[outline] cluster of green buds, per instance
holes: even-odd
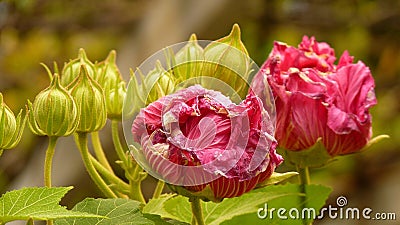
[[[203,48],[199,43],[195,34],[191,35],[187,43],[175,53],[166,49],[167,57],[166,70],[158,60],[155,64],[155,68],[144,75],[138,68],[135,74],[132,72],[132,77],[127,89],[127,95],[130,96],[130,101],[125,107],[127,115],[137,112],[142,108],[164,96],[172,93],[178,90],[177,84],[186,87],[195,84],[201,84],[203,87],[212,89],[221,84],[226,85],[242,98],[246,96],[248,89],[248,81],[251,70],[251,62],[246,49],[241,40],[241,34],[239,26],[235,23],[229,35],[218,40],[209,43]]]
[[[184,81],[191,78],[202,77],[209,77],[217,79],[228,85],[238,93],[242,98],[247,94],[248,82],[247,83],[251,70],[251,63],[246,49],[241,40],[241,32],[239,26],[235,23],[229,35],[210,43],[203,49],[198,43],[196,36],[192,35],[186,45],[179,51],[175,54],[173,71],[176,77],[177,76],[179,81]],[[210,86],[211,90],[215,84],[210,84],[210,79],[197,79],[205,87]]]
[[[22,109],[16,117],[9,107],[3,102],[3,96],[0,92],[0,156],[4,149],[10,149],[15,147],[19,142],[21,138],[25,125],[26,120],[26,116],[22,116]]]
[[[78,57],[65,64],[60,77],[57,73],[52,76],[50,70],[46,67],[51,79],[51,84],[37,95],[33,103],[28,101],[29,117],[29,124],[32,131],[36,135],[59,136],[67,136],[75,132],[92,132],[97,131],[104,127],[107,117],[112,118],[121,118],[123,100],[125,96],[125,84],[116,65],[115,60],[116,56],[115,51],[111,51],[106,60],[97,64],[92,63],[88,58],[84,50],[80,48]]]

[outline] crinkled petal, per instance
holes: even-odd
[[[349,53],[346,49],[346,52],[345,50],[339,60],[339,62],[337,66],[337,70],[338,69],[342,67],[353,63],[353,61],[354,57],[352,55],[351,57]]]
[[[338,69],[337,73],[330,75],[331,79],[336,81],[337,85],[337,91],[333,93],[328,101],[330,105],[328,121],[328,125],[331,129],[340,134],[343,133],[348,133],[352,130],[359,131],[358,126],[366,125],[370,124],[371,117],[369,113],[369,108],[377,103],[373,90],[375,85],[369,69],[361,61],[356,64],[349,64]]]

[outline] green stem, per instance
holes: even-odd
[[[194,215],[192,215],[191,224],[192,225],[196,225],[197,224],[196,219]]]
[[[108,170],[113,173],[112,167],[110,165],[105,154],[100,141],[99,134],[97,131],[96,132],[92,132],[91,135],[94,152],[99,162]]]
[[[26,225],[34,225],[34,221],[31,217],[27,222]]]
[[[0,149],[0,157],[3,153],[3,149]],[[0,224],[1,225],[1,222]]]
[[[130,198],[134,200],[140,201],[142,203],[146,204],[146,202],[142,193],[141,188],[141,183],[142,182],[138,181],[131,180],[130,183],[130,188],[131,186],[130,193]]]
[[[129,197],[132,199],[139,201],[143,203],[146,203],[141,190],[141,184],[142,180],[140,172],[142,170],[139,165],[135,163],[133,167],[131,162],[128,162],[128,159],[125,151],[121,143],[119,136],[119,121],[117,120],[112,120],[111,128],[112,130],[112,138],[115,148],[117,154],[120,159],[121,159],[123,167],[126,173],[130,171],[133,171],[126,177],[129,179],[130,191]]]
[[[53,221],[51,220],[47,220],[46,223],[48,225],[53,225]]]
[[[116,194],[110,189],[105,182],[98,173],[94,167],[92,162],[90,159],[90,154],[88,148],[88,144],[87,133],[83,133],[79,132],[77,133],[78,137],[78,141],[77,139],[78,144],[78,148],[80,151],[82,159],[87,170],[91,178],[102,192],[108,197],[115,198],[117,198]]]
[[[300,168],[298,166],[297,170],[299,174],[299,178],[300,184],[305,185],[309,185],[310,183],[310,178],[309,169],[308,167]]]
[[[163,190],[165,183],[164,181],[158,180],[155,190],[153,194],[153,199],[155,199],[159,198]]]
[[[141,169],[139,165],[136,164],[134,169],[133,172],[133,176],[128,176],[129,178],[130,191],[130,195],[129,195],[131,199],[139,201],[145,204],[146,202],[141,190],[141,183],[143,179],[141,179],[140,172]]]
[[[193,223],[195,221],[197,222],[197,225],[205,225],[205,224],[202,211],[201,204],[201,200],[199,198],[195,197],[191,202],[191,207],[193,215],[195,219],[195,220],[192,220],[192,221],[192,225],[196,225]]]
[[[97,161],[94,157],[90,155],[90,159],[92,162],[96,170],[105,178],[110,182],[117,186],[119,190],[120,190],[124,193],[129,193],[130,186],[125,182],[105,168],[101,163]]]
[[[302,168],[298,167],[297,166],[297,170],[299,174],[299,180],[301,189],[301,193],[305,194],[303,195],[305,196],[301,196],[301,208],[303,209],[307,207],[307,197],[306,186],[310,184],[310,179],[309,168],[307,167]],[[308,225],[313,223],[309,222],[308,218],[302,218],[303,220],[303,224]]]
[[[51,187],[52,185],[51,177],[52,169],[52,164],[53,158],[55,151],[55,147],[58,137],[56,136],[49,136],[49,140],[48,147],[46,151],[46,153],[44,165],[44,183],[46,187]]]
[[[112,120],[112,138],[115,148],[117,154],[120,159],[125,167],[127,164],[127,158],[124,150],[120,141],[119,134],[119,130],[118,126],[119,124],[118,120]]]

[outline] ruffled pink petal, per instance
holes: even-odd
[[[330,47],[330,45],[324,42],[317,42],[314,37],[308,38],[310,37],[304,36],[302,42],[299,44],[298,49],[307,52],[312,52],[319,56],[321,58],[328,64],[330,68],[333,68],[333,64],[336,60],[335,53],[334,49]]]
[[[306,70],[305,72],[301,72],[297,71],[294,72],[289,74],[289,77],[286,86],[286,90],[292,93],[299,92],[303,93],[303,94],[311,97],[312,98],[318,98],[325,94],[327,91],[327,87],[325,83],[323,81],[321,76],[318,76],[317,72],[314,71],[316,70]]]
[[[328,125],[331,129],[340,134],[343,133],[348,133],[352,130],[359,130],[358,126],[365,124],[369,125],[371,118],[369,112],[369,108],[377,103],[373,90],[375,85],[371,74],[369,68],[365,66],[361,61],[356,64],[350,64],[342,67],[334,74],[329,75],[331,79],[337,81],[337,92],[332,94],[330,99],[328,101],[330,104],[330,112],[328,120]]]
[[[354,56],[350,56],[349,52],[346,50],[345,50],[339,60],[339,62],[337,66],[337,70],[338,69],[342,67],[353,63]]]

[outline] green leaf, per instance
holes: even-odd
[[[148,215],[144,216],[139,209],[143,206],[140,202],[128,199],[96,199],[88,198],[77,204],[72,210],[72,211],[91,213],[103,216],[103,218],[87,218],[63,219],[55,221],[55,225],[76,225],[85,224],[90,225],[94,224],[99,225],[108,225],[112,224],[125,225],[134,225],[138,224],[143,225],[148,225],[162,224],[165,222],[160,218],[153,215]]]
[[[164,194],[159,197],[160,198],[152,199],[144,206],[142,211],[147,219],[149,215],[154,216],[158,216],[162,215],[163,218],[168,218],[172,219],[167,222],[170,224],[178,224],[182,225],[184,224],[188,224],[188,223],[180,221],[178,217],[177,217],[165,210],[164,211],[164,206],[165,202],[172,198],[178,196],[175,194]]]
[[[294,151],[283,149],[278,149],[280,154],[284,157],[286,163],[291,163],[291,164],[301,168],[310,167],[320,167],[334,160],[332,156],[329,155],[322,142],[322,138],[319,138],[314,145],[309,148],[309,149],[298,151]]]
[[[267,218],[263,219],[259,218],[256,212],[238,216],[229,221],[225,221],[222,225],[257,224],[266,224],[289,225],[303,225],[302,218],[294,219],[288,214],[289,210],[294,209],[293,212],[297,211],[301,214],[303,205],[309,209],[314,209],[317,214],[325,203],[326,200],[331,192],[331,188],[320,185],[307,185],[305,188],[306,192],[306,196],[300,194],[302,189],[300,185],[296,184],[289,184],[285,185],[281,185],[273,186],[266,188],[273,192],[277,191],[280,192],[287,193],[287,195],[279,198],[272,199],[272,200],[256,206],[263,209],[260,213],[262,218],[264,216]],[[286,219],[279,218],[277,212],[280,208],[284,208],[287,212],[282,215],[289,217]],[[266,208],[269,213],[264,214]],[[308,210],[303,212],[308,213]],[[312,222],[309,219],[308,222]],[[280,190],[273,190],[278,189]]]
[[[92,214],[68,211],[65,207],[59,205],[61,198],[73,187],[54,187],[50,188],[46,187],[30,187],[8,192],[2,195],[0,199],[0,221],[5,223],[16,220],[44,220],[75,217],[98,217]]]
[[[164,209],[165,202],[171,199],[172,198],[178,196],[175,194],[164,194],[159,197],[160,198],[152,199],[144,206],[142,211],[143,213],[160,215],[160,216],[165,218],[178,219],[174,215],[169,213],[169,212]]]
[[[254,191],[243,195],[239,197],[226,199],[219,203],[209,202],[202,202],[203,213],[206,225],[216,225],[240,215],[252,213],[256,213],[260,205],[277,198],[288,195],[292,195],[299,196],[299,193],[287,193],[276,188],[272,191],[269,190],[270,187],[258,189],[259,191]],[[164,195],[157,199],[153,199],[144,207],[143,212],[157,214],[164,218],[169,218],[185,222],[190,223],[192,216],[191,207],[188,198],[182,196]]]

